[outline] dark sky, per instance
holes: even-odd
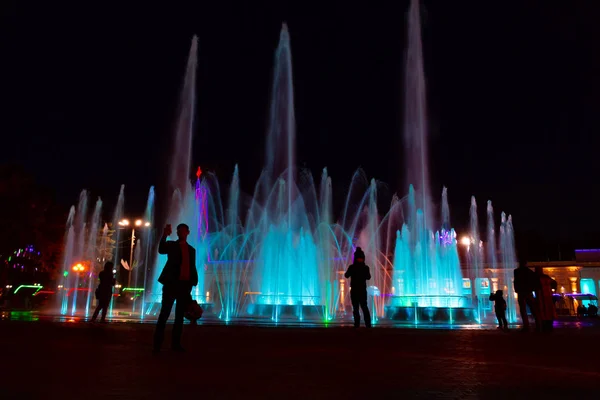
[[[79,190],[86,188],[113,204],[121,183],[126,184],[128,213],[141,213],[149,185],[163,186],[168,157],[167,152],[190,40],[194,33],[199,36],[198,99],[194,162],[218,173],[224,184],[228,183],[235,163],[239,163],[242,185],[249,191],[262,167],[273,58],[282,21],[287,20],[292,42],[299,160],[317,174],[327,165],[338,192],[344,192],[356,167],[363,167],[369,176],[386,182],[393,191],[405,192],[401,126],[404,47],[408,1],[384,2],[378,7],[341,2],[337,5],[310,7],[305,1],[285,2],[235,2],[215,8],[214,2],[199,2],[194,6],[175,8],[149,6],[111,9],[55,5],[5,7],[1,22],[0,120],[2,160],[19,162],[31,170],[42,184],[53,186],[65,207],[76,201]],[[466,227],[471,194],[476,196],[482,210],[491,198],[497,211],[504,210],[513,215],[520,249],[528,248],[532,258],[556,257],[559,242],[564,254],[574,247],[600,246],[599,177],[600,123],[600,25],[600,5],[593,1],[461,1],[429,0],[424,5],[424,43],[430,119],[430,151],[433,192],[438,197],[444,184],[449,187],[453,226]]]

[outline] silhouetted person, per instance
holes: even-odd
[[[557,286],[556,281],[547,275],[543,273],[543,268],[540,266],[536,266],[535,271],[537,278],[537,284],[535,289],[538,317],[540,324],[538,325],[538,329],[544,332],[551,332],[553,328],[553,322],[557,317],[556,311],[553,299],[553,295],[552,288],[556,290]]]
[[[160,351],[164,337],[166,325],[174,303],[176,301],[175,318],[172,335],[172,349],[176,351],[184,351],[181,342],[184,314],[189,303],[192,287],[198,284],[198,275],[195,264],[196,252],[194,248],[187,243],[187,238],[190,232],[189,227],[185,224],[178,224],[177,230],[178,241],[167,241],[167,237],[171,234],[171,224],[165,227],[158,249],[159,254],[165,254],[169,257],[157,281],[163,285],[162,304],[156,328],[154,339],[154,352]]]
[[[520,313],[523,323],[523,331],[529,331],[529,321],[527,313],[527,306],[529,306],[530,310],[534,317],[536,322],[536,326],[539,327],[540,323],[538,319],[535,301],[534,302],[533,292],[536,288],[537,278],[536,273],[527,267],[525,262],[521,262],[518,268],[514,270],[514,290],[518,297],[518,302]]]
[[[354,254],[354,263],[348,267],[348,269],[345,274],[345,278],[351,278],[350,285],[351,290],[350,295],[353,309],[354,325],[357,329],[360,325],[360,316],[359,307],[362,309],[366,327],[371,328],[371,321],[370,314],[367,303],[367,298],[366,281],[372,278],[371,277],[369,268],[365,263],[365,256],[361,248],[358,246]]]
[[[506,317],[506,311],[507,305],[506,301],[503,296],[503,290],[497,290],[496,293],[490,295],[489,300],[494,302],[494,308],[496,316],[498,320],[499,325],[498,329],[508,330],[508,325]]]
[[[114,264],[111,262],[106,262],[102,271],[100,272],[99,277],[100,283],[95,293],[98,304],[93,314],[91,321],[95,322],[100,311],[102,310],[101,322],[106,322],[105,318],[113,293],[113,286],[115,285],[116,281],[113,275]]]
[[[598,307],[597,307],[593,304],[590,303],[588,306],[588,316],[592,317],[596,317],[598,312]]]

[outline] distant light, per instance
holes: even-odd
[[[141,219],[139,219],[135,221],[135,226],[141,226],[143,222]]]
[[[465,236],[466,237],[462,237],[460,243],[465,246],[470,246],[471,244],[471,240],[470,238]]]
[[[116,269],[113,269],[113,274],[115,274],[117,272]]]
[[[149,227],[151,225],[150,222],[146,222],[144,225],[145,227]]]
[[[72,268],[73,271],[76,272],[81,272],[85,270],[85,267],[80,263],[76,263]]]
[[[129,226],[130,223],[128,219],[124,219],[118,222],[118,224],[122,226]]]

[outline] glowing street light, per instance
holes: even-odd
[[[83,264],[82,263],[78,263],[74,265],[73,264],[72,270],[75,272],[81,272],[85,271],[85,268]]]
[[[132,231],[130,250],[130,252],[128,286],[131,286],[131,277],[132,273],[134,248],[136,236],[135,235],[135,228],[148,228],[152,225],[149,221],[145,221],[142,219],[136,219],[133,224]],[[122,219],[117,223],[122,227],[129,227],[130,223],[129,219]]]
[[[472,243],[471,239],[468,237],[464,236],[463,238],[462,236],[460,243],[465,246],[469,247]]]

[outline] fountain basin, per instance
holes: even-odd
[[[441,323],[445,324],[454,323],[476,323],[476,317],[475,309],[471,308],[429,307],[407,307],[387,306],[385,309],[385,318],[394,321],[401,321],[411,323]]]
[[[325,306],[319,305],[289,304],[267,304],[256,303],[248,305],[246,312],[247,315],[254,318],[270,318],[276,320],[283,319],[304,320],[308,319],[313,320],[323,320],[325,313]]]

